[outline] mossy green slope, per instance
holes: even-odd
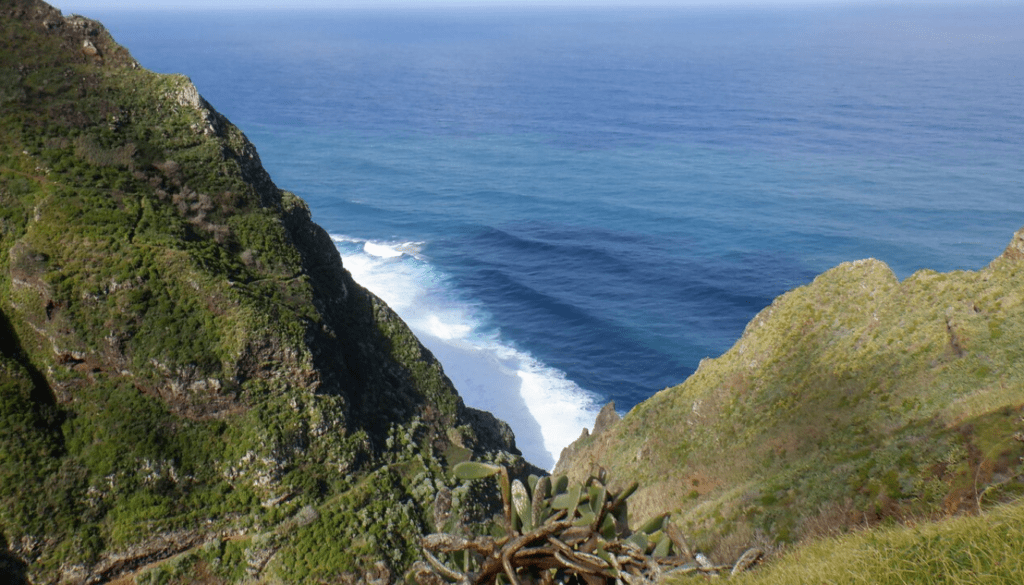
[[[672,511],[700,548],[728,557],[744,545],[782,543],[891,520],[932,518],[972,511],[1021,492],[1024,448],[1024,229],[1001,256],[980,271],[943,274],[923,270],[900,282],[880,260],[864,260],[840,265],[779,298],[752,320],[737,343],[720,358],[704,360],[692,377],[638,405],[608,430],[582,438],[567,452],[558,466],[580,476],[600,464],[615,477],[637,479],[642,487],[634,497],[634,512],[640,516]]]
[[[521,465],[506,424],[466,408],[436,361],[386,305],[351,280],[327,234],[312,222],[304,202],[274,185],[246,137],[202,99],[186,77],[156,75],[141,68],[95,21],[63,15],[40,1],[14,0],[0,8],[0,552],[36,582],[105,580],[215,538],[222,544],[207,549],[211,579],[273,578],[297,574],[316,579],[401,571],[416,554],[414,535],[433,530],[431,503],[438,492],[458,486],[445,472],[451,460],[487,455]],[[349,535],[359,546],[331,548],[322,535]],[[370,516],[346,508],[372,502],[390,503]],[[369,538],[386,530],[404,538]]]

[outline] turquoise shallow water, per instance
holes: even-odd
[[[131,12],[95,14],[146,67],[189,75],[206,98],[252,138],[277,183],[309,201],[316,220],[334,235],[346,265],[359,280],[391,303],[438,356],[467,401],[511,421],[524,450],[535,463],[547,466],[608,399],[623,410],[691,373],[701,358],[728,350],[750,318],[774,298],[842,261],[877,256],[904,278],[917,269],[978,269],[999,253],[1024,218],[1024,9],[1004,3],[966,7],[810,7],[782,10],[455,10],[303,13]]]

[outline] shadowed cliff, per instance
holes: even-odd
[[[225,582],[285,574],[293,581],[397,575],[418,555],[414,535],[433,530],[437,494],[466,488],[448,476],[449,464],[471,457],[495,458],[525,469],[508,426],[488,414],[466,408],[439,364],[387,305],[353,281],[332,242],[299,198],[275,186],[246,137],[202,98],[186,77],[148,73],[93,20],[67,16],[39,1],[15,0],[0,8],[0,393],[0,529],[7,566],[26,568],[34,583],[106,581],[182,551],[193,551],[188,562]],[[468,521],[475,505],[467,499],[464,512]]]

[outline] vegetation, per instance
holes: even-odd
[[[508,466],[527,494],[544,492],[525,478],[526,464],[495,429],[477,429],[438,364],[387,306],[354,283],[300,199],[274,186],[246,137],[206,103],[186,78],[145,72],[96,22],[63,16],[38,0],[13,0],[0,7],[0,457],[0,569],[37,583],[114,578],[136,572],[147,583],[286,581],[387,582],[422,556],[414,536],[437,530],[463,536],[504,503],[475,483],[450,476],[450,466],[469,459]],[[776,553],[798,542],[853,529],[972,513],[994,522],[1017,508],[986,509],[1024,493],[1024,396],[1023,235],[1004,254],[979,272],[921,272],[900,283],[881,262],[844,264],[780,298],[754,320],[729,353],[704,363],[690,380],[647,401],[605,431],[581,441],[565,471],[581,488],[573,520],[601,512],[599,492],[625,494],[626,485],[588,481],[596,463],[641,484],[629,502],[638,516],[673,517],[693,545],[717,559],[732,559],[752,544]],[[954,539],[976,526],[967,521],[920,530],[929,544],[892,540],[891,547],[941,574],[940,553],[980,575],[1016,567],[993,546],[973,548]],[[850,539],[853,551],[906,532]],[[505,507],[506,534],[527,534]],[[643,527],[615,527],[627,540]]]
[[[152,583],[185,582],[189,570],[205,574],[215,583],[287,575],[290,582],[334,578],[361,579],[369,572],[404,571],[418,551],[400,536],[428,531],[436,491],[458,489],[442,469],[468,456],[497,458],[522,466],[522,459],[500,452],[515,446],[482,442],[463,416],[463,404],[439,366],[389,308],[351,281],[327,235],[311,221],[304,202],[274,185],[245,136],[204,101],[187,78],[146,72],[95,21],[66,17],[38,0],[13,0],[0,8],[0,338],[0,566],[14,566],[34,582],[115,578],[153,560],[175,559],[139,575]],[[345,548],[324,548],[324,538],[350,544]]]
[[[717,576],[724,571],[734,575],[751,567],[763,554],[759,549],[749,549],[732,566],[714,566],[701,553],[694,554],[680,531],[663,513],[634,530],[629,529],[628,498],[638,487],[635,482],[619,493],[608,491],[604,470],[580,484],[571,485],[566,476],[529,476],[528,486],[518,479],[511,480],[506,468],[491,464],[467,461],[454,466],[455,476],[468,480],[497,476],[504,511],[492,528],[493,536],[484,535],[468,538],[449,533],[430,534],[422,539],[424,562],[417,562],[408,578],[418,583],[435,584],[454,582],[461,584],[582,583],[597,585],[626,582],[631,585],[655,584],[674,575],[697,574]],[[441,553],[448,560],[447,564],[436,556]]]
[[[910,585],[914,584],[971,585],[982,583],[1005,584],[1018,583],[1024,571],[1024,557],[1019,553],[1024,542],[1024,504],[1019,502],[997,506],[975,517],[961,517],[917,525],[881,528],[828,538],[801,546],[756,571],[739,575],[734,582],[745,585],[789,585],[795,583],[827,583],[839,585]],[[692,579],[666,580],[667,585],[684,585]]]
[[[754,542],[771,551],[805,539],[891,522],[928,520],[983,510],[986,506],[1024,493],[1023,386],[1024,315],[1020,294],[1024,270],[1014,244],[1006,252],[981,271],[942,274],[924,270],[900,283],[882,262],[871,260],[843,264],[779,298],[750,323],[741,339],[721,358],[705,360],[693,377],[637,406],[609,430],[579,442],[573,460],[561,464],[577,478],[596,464],[641,482],[636,508],[645,512],[672,511],[700,549],[727,556]]]

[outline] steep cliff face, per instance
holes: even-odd
[[[438,493],[460,488],[445,473],[449,463],[472,456],[490,456],[523,466],[508,426],[487,414],[467,409],[437,362],[386,304],[353,281],[329,238],[299,198],[276,187],[246,137],[206,102],[187,78],[146,72],[95,21],[63,15],[40,1],[15,0],[0,7],[0,419],[0,547],[36,581],[95,582],[229,533],[237,535],[194,558],[224,580],[285,573],[302,577],[385,575],[402,569],[415,554],[413,535],[433,528],[431,503]],[[336,538],[338,550],[323,553],[323,535]],[[385,507],[368,514],[371,502]]]
[[[671,511],[687,527],[699,549],[719,552],[726,558],[747,543],[784,543],[886,520],[920,519],[979,510],[983,505],[1024,493],[1024,348],[1024,230],[1020,231],[1003,254],[982,270],[944,274],[923,270],[900,282],[882,261],[865,260],[843,264],[779,298],[750,322],[740,340],[723,356],[702,361],[697,371],[681,385],[661,391],[600,432],[586,434],[566,451],[555,470],[579,477],[602,465],[615,477],[640,481],[641,487],[632,501],[637,518]]]

